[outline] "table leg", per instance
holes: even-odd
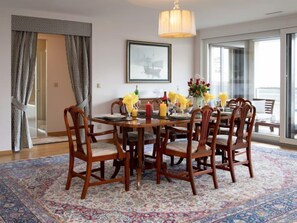
[[[138,128],[138,144],[137,148],[138,156],[137,175],[137,190],[141,189],[140,188],[140,184],[142,172],[143,162],[144,143],[144,128]]]

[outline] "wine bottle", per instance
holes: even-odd
[[[162,102],[164,102],[167,106],[168,104],[168,102],[167,93],[168,92],[164,91],[164,94],[162,98]]]
[[[136,87],[135,92],[134,90],[135,95],[139,96],[138,85],[136,85]]]

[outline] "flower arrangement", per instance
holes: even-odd
[[[188,88],[189,86],[188,92],[189,90],[189,96],[197,97],[201,97],[202,98],[206,92],[210,91],[210,83],[206,83],[205,81],[201,79],[199,75],[194,75],[198,78],[195,78],[195,81],[192,77],[188,83]]]

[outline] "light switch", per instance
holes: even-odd
[[[101,88],[101,83],[97,83],[97,88]]]
[[[58,87],[58,82],[55,82],[54,85],[54,87]]]

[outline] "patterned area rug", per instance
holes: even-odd
[[[212,179],[209,175],[196,178],[196,184],[198,195],[193,197],[189,182],[175,180],[170,183],[163,178],[160,185],[155,184],[155,170],[144,171],[141,190],[136,190],[135,177],[131,177],[131,184],[129,193],[124,191],[124,185],[120,183],[99,186],[89,188],[86,199],[81,201],[80,197],[82,186],[82,179],[73,179],[71,187],[69,191],[64,190],[68,165],[68,155],[0,164],[0,222],[112,222],[241,222],[297,222],[297,151],[286,151],[265,147],[253,146],[253,159],[255,178],[250,178],[246,167],[236,167],[237,182],[232,184],[229,172],[218,170],[219,189],[214,189]],[[113,172],[112,163],[107,163],[108,175]],[[179,165],[174,168],[181,168],[185,165]],[[78,168],[83,169],[83,163]]]

